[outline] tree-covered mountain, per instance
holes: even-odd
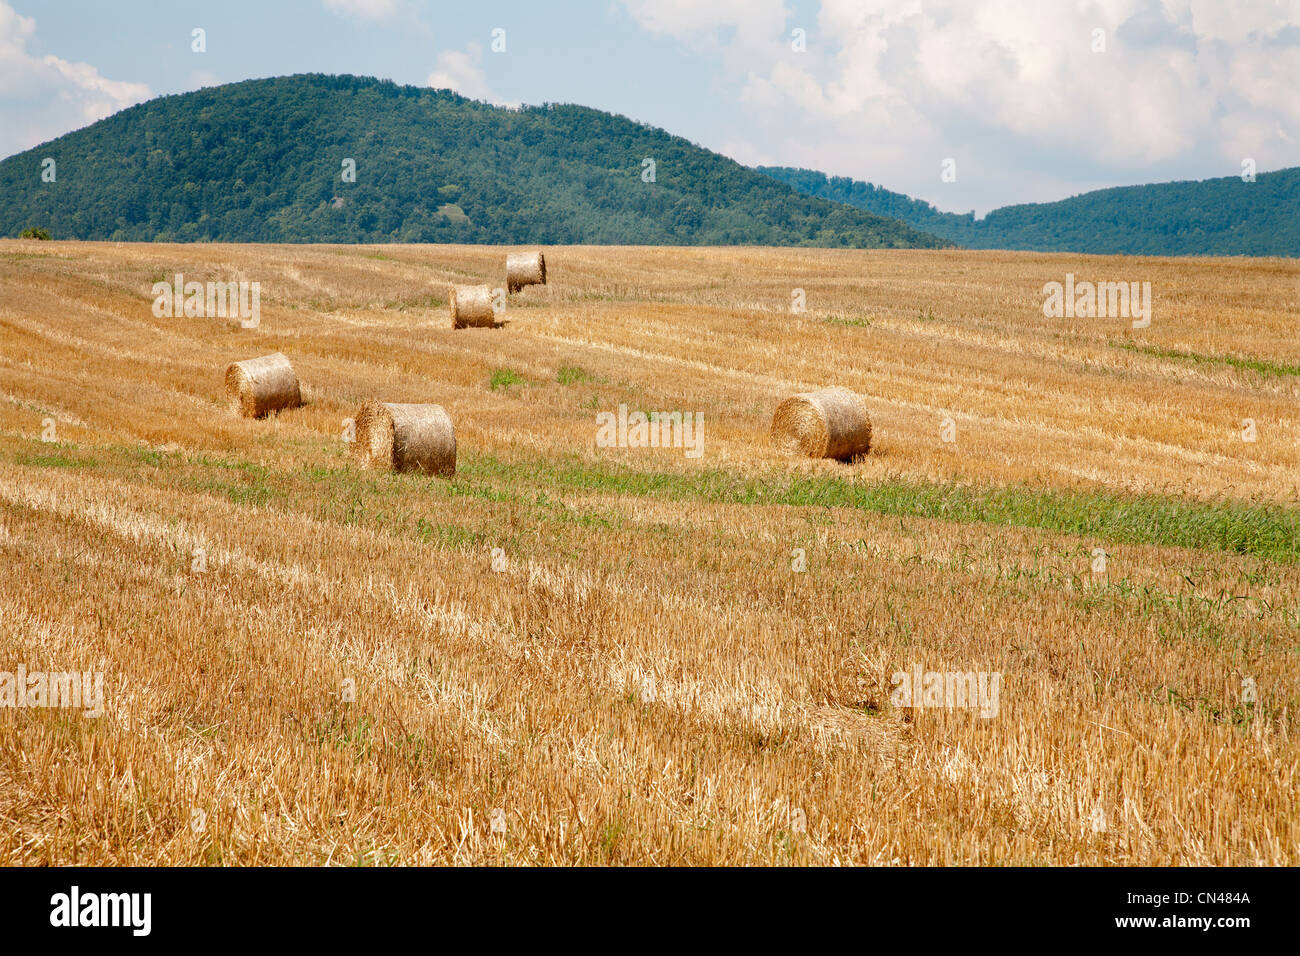
[[[759,167],[760,171],[808,195],[828,199],[902,221],[958,245],[973,248],[1119,254],[1300,256],[1300,167],[1258,174],[1254,182],[1244,182],[1239,176],[1096,190],[1056,202],[1001,207],[982,218],[938,211],[928,203],[867,183],[841,177],[829,178],[820,172],[786,167]]]
[[[451,93],[350,76],[302,75],[237,83],[152,100],[0,162],[0,235],[16,236],[27,227],[45,229],[55,238],[186,241],[754,244],[871,247],[938,247],[945,243],[896,221],[802,194],[752,169],[655,128],[600,111],[571,105],[501,109]],[[355,163],[355,181],[349,181],[347,159]]]

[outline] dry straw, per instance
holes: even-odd
[[[858,396],[844,388],[834,387],[790,396],[779,404],[774,415],[771,432],[773,443],[786,450],[799,452],[815,458],[829,458],[846,461],[869,452],[872,430],[869,415]]]
[[[543,252],[509,253],[506,260],[507,288],[509,293],[514,293],[527,285],[546,284],[546,267]]]
[[[453,328],[459,329],[471,326],[494,326],[496,319],[493,307],[491,289],[485,285],[478,286],[452,286],[449,295],[449,304]]]
[[[356,418],[355,452],[368,466],[399,471],[417,470],[432,474],[454,475],[456,463],[456,443],[453,424],[445,410],[437,404],[396,404],[371,401],[364,404]]]
[[[233,363],[226,369],[225,382],[228,399],[233,410],[246,417],[261,417],[273,411],[297,407],[302,404],[299,382],[291,364],[285,355],[278,353]]]

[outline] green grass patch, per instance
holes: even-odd
[[[486,535],[480,531],[449,524],[436,524],[420,517],[416,523],[416,534],[424,543],[434,543],[451,549],[468,550],[480,549],[486,544]]]
[[[528,380],[521,374],[511,369],[499,368],[492,372],[489,384],[490,389],[494,391],[508,388],[514,385],[527,384]]]
[[[161,451],[148,448],[137,448],[133,453],[135,458],[142,463],[154,467],[160,467],[166,459],[166,455]]]
[[[557,374],[557,383],[565,386],[582,383],[599,383],[603,381],[578,366],[566,365],[559,368]]]
[[[284,493],[265,479],[253,479],[245,482],[231,483],[213,479],[198,482],[198,486],[205,491],[223,495],[236,505],[250,505],[256,507],[265,507],[274,499],[284,497]]]
[[[85,458],[75,457],[59,452],[48,454],[29,454],[19,453],[16,457],[16,462],[20,465],[37,467],[78,469],[95,467],[99,463],[93,458]]]
[[[864,328],[871,327],[872,323],[869,317],[863,316],[850,316],[828,315],[822,320],[827,324],[849,327],[860,327]]]

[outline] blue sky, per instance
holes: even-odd
[[[400,0],[227,0],[218,2],[0,0],[0,155],[13,154],[149,97],[244,79],[311,71],[376,75],[411,84],[441,86],[496,103],[577,102],[646,121],[746,163],[795,164],[877,183],[961,212],[1017,202],[1051,200],[1102,186],[1237,174],[1248,157],[1262,170],[1300,165],[1300,0],[1225,3],[1199,0],[644,0],[441,3]],[[206,52],[190,49],[195,27],[205,30]],[[496,29],[504,30],[505,52],[491,49]],[[941,177],[946,159],[954,160],[955,181]]]

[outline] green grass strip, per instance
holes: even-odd
[[[1300,511],[1285,506],[1235,501],[1208,503],[1155,495],[1122,496],[1110,492],[975,486],[956,483],[929,483],[892,479],[866,484],[832,476],[739,475],[717,470],[679,474],[601,467],[579,462],[562,463],[538,462],[510,464],[489,456],[464,462],[455,480],[461,487],[489,482],[528,482],[574,490],[714,503],[762,504],[855,509],[885,515],[1039,529],[1109,541],[1227,552],[1291,564],[1300,563]]]
[[[1300,376],[1300,365],[1292,365],[1273,362],[1261,359],[1239,357],[1230,355],[1213,355],[1175,349],[1117,341],[1111,341],[1112,346],[1158,358],[1190,361],[1194,363],[1220,365],[1237,369],[1253,371],[1262,375],[1274,377]]]

